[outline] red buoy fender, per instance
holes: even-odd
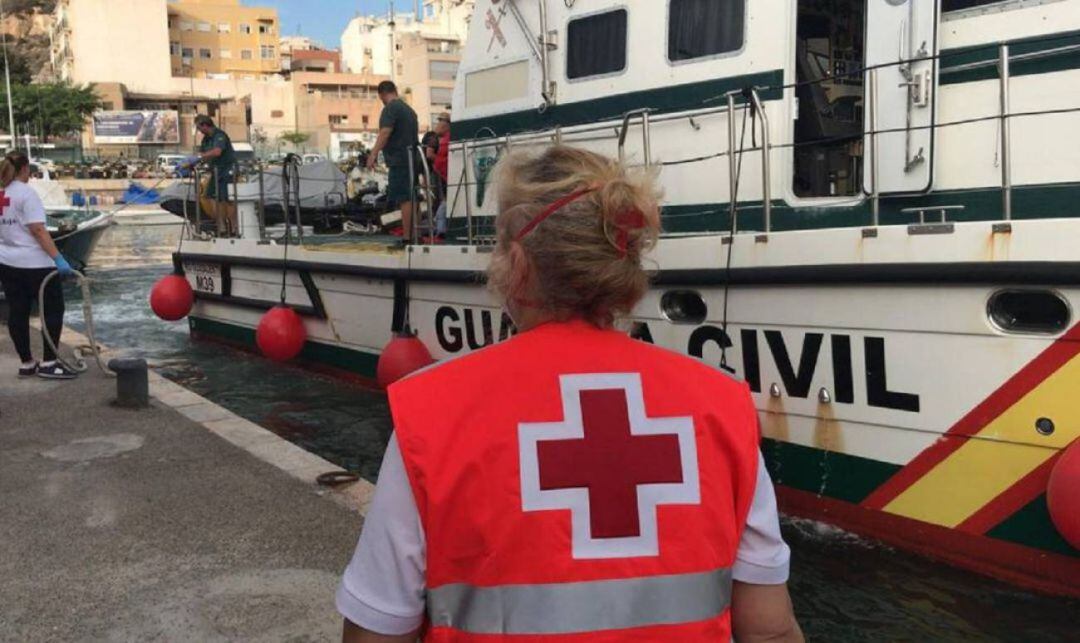
[[[261,352],[268,358],[275,361],[288,361],[299,355],[305,344],[307,335],[301,318],[293,309],[279,304],[264,314],[259,323],[256,333],[256,343]]]
[[[380,356],[377,367],[377,382],[380,388],[384,389],[406,376],[435,362],[435,360],[423,342],[409,332],[405,332],[394,336],[384,349]]]
[[[1075,548],[1080,550],[1080,440],[1073,442],[1065,451],[1052,470],[1047,489],[1047,500],[1050,516],[1059,533]]]
[[[194,293],[186,277],[179,274],[173,274],[162,278],[153,287],[150,294],[150,305],[156,316],[165,321],[177,321],[187,316],[193,307],[194,299]]]

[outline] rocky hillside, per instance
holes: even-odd
[[[4,21],[0,22],[0,33],[6,38],[9,45],[8,51],[13,83],[27,83],[34,79],[46,79],[51,76],[50,59],[50,42],[49,35],[52,24],[52,13],[58,0],[3,0],[3,6],[5,13]]]

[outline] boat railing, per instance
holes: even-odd
[[[653,110],[649,108],[643,108],[626,112],[623,116],[621,125],[618,135],[618,154],[620,162],[625,162],[625,146],[628,132],[632,121],[637,118],[641,118],[642,128],[643,162],[646,168],[652,165],[651,146],[650,115]]]
[[[653,167],[666,167],[703,162],[747,152],[762,152],[762,205],[765,233],[771,232],[771,190],[772,186],[771,167],[767,167],[772,154],[780,150],[838,142],[843,137],[825,137],[809,141],[773,142],[762,97],[767,93],[790,92],[803,86],[834,81],[842,75],[864,77],[865,140],[869,190],[866,198],[870,205],[872,227],[881,226],[880,137],[889,134],[933,131],[985,122],[996,122],[999,134],[1001,218],[1009,222],[1014,216],[1011,122],[1018,118],[1080,113],[1080,106],[1014,112],[1011,106],[1012,76],[1009,63],[1021,63],[1076,53],[1080,45],[1070,44],[1038,52],[1014,54],[1007,43],[992,43],[986,45],[966,48],[959,53],[918,54],[901,59],[848,70],[821,78],[742,89],[703,99],[697,106],[675,113],[658,114],[651,110],[639,109],[624,113],[613,128],[611,119],[597,124],[514,133],[513,144],[519,147],[555,143],[574,144],[614,140],[620,157],[625,163],[627,134],[640,117],[643,125],[644,164]],[[945,122],[935,121],[928,124],[881,128],[880,121],[879,78],[880,70],[925,62],[945,63],[951,55],[969,57],[983,51],[985,60],[941,67],[940,75],[998,67],[998,104],[992,113]],[[729,127],[727,149],[688,158],[664,160],[652,157],[651,127],[685,119],[695,126],[702,117],[728,113]],[[728,99],[746,93],[748,101],[736,101],[736,106],[753,109],[756,116],[764,117],[761,144],[743,148],[731,143],[732,108]],[[502,148],[510,144],[509,136],[492,133],[489,139],[462,141],[457,149],[468,165],[477,150],[493,147]],[[473,245],[476,214],[470,199],[466,197],[467,243]],[[470,177],[466,169],[461,182],[449,184],[448,189],[459,189],[481,184],[479,177]],[[1057,34],[1024,41],[1029,43],[1062,41],[1067,37]],[[733,159],[729,158],[729,181],[734,191]],[[960,208],[946,207],[943,213],[960,212]],[[942,212],[941,206],[924,210]]]

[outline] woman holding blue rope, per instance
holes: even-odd
[[[52,279],[45,288],[43,305],[46,330],[54,344],[59,346],[65,309],[61,279],[75,274],[73,269],[57,248],[46,228],[46,216],[44,206],[39,196],[28,184],[31,171],[29,157],[22,151],[14,151],[7,154],[0,163],[0,283],[9,306],[8,330],[21,362],[18,372],[19,377],[37,376],[47,379],[74,379],[77,374],[60,363],[48,342],[44,342],[44,361],[39,364],[33,357],[30,339],[30,320],[32,307],[38,296],[41,285],[52,272],[59,271],[59,278]]]

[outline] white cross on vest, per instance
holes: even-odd
[[[574,559],[585,559],[655,556],[659,554],[657,507],[662,504],[700,504],[700,489],[696,442],[692,417],[647,418],[640,375],[635,373],[613,374],[562,375],[560,385],[564,418],[561,422],[521,423],[518,430],[520,457],[522,505],[524,511],[570,509]]]

